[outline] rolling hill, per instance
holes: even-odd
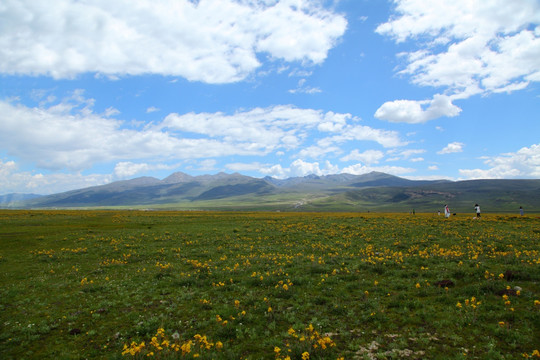
[[[242,175],[221,173],[213,175],[192,176],[181,172],[176,172],[161,180],[153,177],[142,177],[40,197],[11,202],[11,207],[25,208],[137,208],[213,210],[275,210],[338,211],[408,211],[435,212],[447,203],[453,212],[472,212],[473,203],[480,203],[486,212],[515,211],[521,206],[530,211],[540,211],[540,180],[477,180],[452,182],[447,180],[427,181],[416,181],[378,172],[361,175],[342,174],[322,176],[313,175],[283,179],[267,177],[262,179]]]

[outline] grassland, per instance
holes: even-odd
[[[0,359],[80,359],[93,358],[126,359],[155,357],[162,359],[379,359],[520,359],[540,356],[540,219],[535,216],[488,215],[478,222],[465,215],[447,219],[431,214],[287,213],[93,211],[0,211]]]

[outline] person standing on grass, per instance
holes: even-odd
[[[450,217],[450,211],[448,205],[445,205],[444,210],[445,217],[448,218]]]
[[[478,204],[475,204],[474,210],[475,208],[476,215],[475,219],[480,219],[481,215],[481,213],[480,208]]]
[[[525,215],[524,214],[524,211],[521,205],[519,208],[520,217],[521,216]]]

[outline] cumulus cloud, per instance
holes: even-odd
[[[441,150],[436,153],[438,154],[446,154],[462,152],[463,150],[464,144],[459,142],[453,142],[451,143],[450,143],[445,147]]]
[[[377,119],[398,123],[402,122],[411,124],[422,123],[442,117],[456,117],[462,110],[453,104],[450,97],[436,93],[432,100],[417,101],[409,100],[397,100],[386,102],[377,109],[374,115]]]
[[[341,153],[342,151],[339,147],[333,146],[327,146],[323,147],[314,145],[315,146],[309,146],[301,150],[297,155],[301,158],[311,158],[316,159],[328,154],[332,154]]]
[[[361,153],[356,149],[355,149],[347,155],[341,158],[340,160],[345,162],[354,161],[359,161],[366,164],[372,164],[377,163],[384,157],[384,153],[382,151],[374,150],[367,150]]]
[[[123,179],[131,177],[136,174],[156,170],[170,170],[176,168],[177,164],[172,165],[162,164],[135,163],[128,161],[124,161],[116,164],[114,168],[113,174],[116,179]]]
[[[329,161],[325,161],[323,169],[319,162],[307,162],[301,159],[297,159],[290,164],[289,167],[284,167],[280,164],[260,168],[259,171],[264,174],[277,178],[301,177],[313,174],[319,176],[339,173],[339,167],[330,163]]]
[[[534,144],[529,147],[524,147],[513,153],[507,153],[492,157],[488,157],[483,161],[489,169],[459,169],[461,175],[468,179],[495,178],[540,178],[540,144]]]
[[[50,174],[34,173],[20,170],[18,164],[13,161],[4,161],[0,160],[0,187],[3,193],[33,193],[45,195],[109,183],[113,177],[109,175],[96,174],[84,175],[80,173],[54,173]]]
[[[69,103],[55,104],[45,108],[31,108],[23,105],[0,101],[0,141],[7,152],[11,155],[36,165],[41,168],[52,170],[66,169],[78,171],[90,168],[94,164],[100,162],[134,159],[149,159],[157,157],[163,159],[193,159],[236,154],[261,154],[261,148],[251,144],[243,148],[237,148],[238,143],[204,138],[194,138],[176,137],[156,129],[148,128],[138,131],[124,127],[124,122],[95,114],[88,105],[81,109]]]
[[[313,174],[319,176],[343,173],[357,175],[367,174],[373,171],[377,171],[397,175],[407,174],[415,171],[414,169],[395,166],[368,166],[361,164],[355,164],[342,169],[328,161],[325,161],[323,168],[319,162],[307,162],[298,158],[290,164],[289,167],[284,167],[279,164],[271,166],[264,166],[259,169],[260,172],[276,178],[300,177]]]
[[[407,143],[401,140],[399,135],[397,132],[388,130],[376,129],[368,126],[351,124],[343,129],[338,135],[331,136],[321,140],[318,143],[319,146],[328,146],[332,144],[339,144],[350,141],[374,141],[386,148],[398,147],[406,145]]]
[[[540,3],[528,0],[518,0],[514,1],[498,0],[491,1],[443,0],[431,1],[428,7],[423,0],[395,0],[395,14],[389,21],[378,26],[376,30],[379,34],[389,36],[399,43],[408,40],[416,40],[417,50],[400,54],[406,65],[399,73],[410,77],[413,83],[422,86],[443,87],[448,97],[439,99],[441,103],[435,104],[435,97],[430,102],[424,101],[397,100],[386,103],[377,110],[377,118],[398,122],[419,123],[443,116],[456,116],[460,110],[450,102],[457,99],[464,99],[476,94],[484,94],[494,92],[510,92],[526,88],[530,82],[540,82]],[[429,106],[425,110],[421,106]]]
[[[170,132],[178,131],[207,136],[213,138],[222,138],[226,141],[238,143],[245,147],[267,152],[283,149],[289,150],[297,148],[302,145],[308,136],[314,139],[321,136],[316,145],[302,150],[304,156],[317,157],[324,153],[335,152],[340,150],[332,145],[355,140],[374,141],[386,147],[403,146],[398,133],[355,124],[357,120],[350,114],[344,114],[308,109],[302,109],[287,105],[281,105],[265,108],[257,108],[228,115],[220,112],[216,113],[205,113],[169,114],[158,127]],[[327,132],[330,136],[324,137]]]
[[[0,72],[7,74],[46,75],[56,78],[71,78],[86,72],[94,72],[108,76],[137,75],[150,73],[183,77],[189,80],[211,83],[228,83],[244,79],[261,65],[260,54],[268,54],[269,58],[290,62],[297,61],[309,64],[320,64],[325,60],[328,52],[345,32],[347,22],[344,16],[323,8],[320,2],[304,0],[256,1],[226,0],[165,0],[157,2],[149,0],[130,1],[126,0],[81,2],[76,0],[56,0],[53,7],[48,3],[32,0],[6,1],[0,10]]]
[[[66,99],[39,107],[28,107],[16,102],[0,101],[0,144],[10,155],[44,169],[53,170],[68,169],[76,172],[89,169],[96,163],[117,162],[116,176],[124,177],[138,173],[157,169],[164,164],[176,160],[221,158],[232,155],[243,156],[259,156],[297,150],[304,156],[315,158],[329,152],[340,153],[338,145],[348,141],[374,141],[386,147],[401,146],[401,141],[397,133],[355,124],[358,120],[351,115],[310,109],[302,109],[287,105],[241,111],[232,114],[216,113],[204,113],[170,114],[163,119],[140,129],[130,127],[130,123],[93,112],[94,100],[85,98],[82,92],[76,91]]]

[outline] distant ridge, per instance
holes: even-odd
[[[33,194],[27,194],[13,193],[9,193],[11,194],[0,195],[0,206],[3,207],[10,207],[15,206],[21,202],[41,197],[43,195]]]
[[[473,180],[456,182],[445,180],[410,180],[379,172],[373,172],[363,175],[341,174],[319,176],[315,175],[278,179],[270,177],[256,178],[237,173],[193,176],[180,172],[176,172],[161,180],[153,177],[142,177],[45,196],[25,198],[16,202],[10,201],[9,207],[24,208],[147,208],[221,210],[269,210],[350,211],[435,211],[448,202],[453,211],[469,211],[474,203],[484,204],[484,209],[513,210],[523,206],[527,209],[540,211],[540,180]],[[8,207],[3,201],[1,207]]]
[[[193,181],[194,177],[190,175],[186,174],[182,172],[176,172],[163,179],[162,182],[167,184],[182,183]]]

